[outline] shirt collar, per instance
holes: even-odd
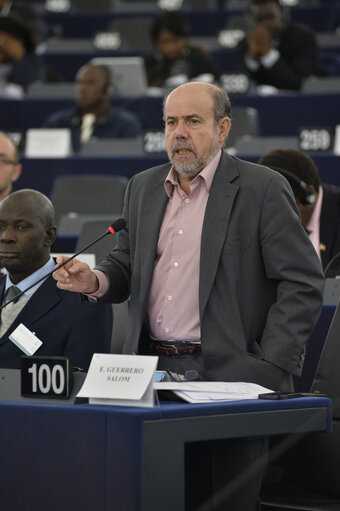
[[[318,231],[320,222],[321,210],[323,195],[323,190],[321,184],[319,187],[318,193],[318,197],[316,203],[309,221],[306,227],[307,231],[313,232]]]
[[[218,152],[208,164],[192,181],[193,183],[197,180],[203,180],[209,193],[215,173],[221,157],[222,152],[220,149]],[[165,191],[169,198],[171,198],[175,186],[179,186],[178,175],[172,166],[165,180],[164,185]]]
[[[6,294],[9,287],[15,286],[21,290],[19,291],[23,291],[35,282],[53,270],[55,266],[55,262],[51,256],[50,259],[40,268],[17,284],[12,283],[8,274],[6,275],[5,292]],[[30,294],[37,290],[40,286],[45,280],[45,279],[30,288],[26,293],[22,294],[25,296]]]

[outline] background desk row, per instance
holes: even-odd
[[[232,106],[243,106],[252,107],[258,110],[260,122],[261,136],[279,136],[298,135],[300,127],[328,127],[333,128],[339,123],[340,99],[340,94],[303,94],[291,92],[293,93],[282,93],[266,96],[260,96],[255,94],[231,95]],[[44,98],[8,99],[0,98],[0,107],[1,129],[7,131],[18,132],[41,127],[48,116],[62,109],[75,106],[73,99]],[[141,119],[145,130],[163,130],[163,116],[162,111],[163,97],[142,97],[140,98],[118,98],[113,100],[113,104],[124,107],[136,113]]]
[[[138,55],[143,57],[153,52],[149,50],[138,49],[134,50],[126,50],[122,49],[118,51],[100,50],[93,47],[82,50],[79,42],[79,51],[63,51],[57,48],[52,50],[52,49],[43,54],[44,59],[51,68],[57,70],[65,81],[74,81],[77,73],[81,66],[85,64],[95,57],[130,56]],[[209,49],[220,73],[227,73],[231,74],[240,72],[240,64],[237,48],[228,48],[218,47],[217,42],[214,47],[209,48],[210,42],[207,45],[203,39],[197,41],[199,45]],[[319,49],[319,75],[340,75],[340,70],[339,46]],[[90,41],[85,40],[86,46],[91,46]]]
[[[166,154],[150,155],[131,157],[96,157],[76,156],[65,158],[46,159],[44,158],[22,158],[23,167],[23,171],[19,179],[15,184],[17,189],[22,188],[35,188],[50,197],[54,178],[60,175],[74,174],[78,175],[87,174],[112,174],[126,176],[130,178],[135,174],[150,167],[164,163],[168,161]],[[318,166],[321,177],[324,182],[335,184],[340,186],[340,156],[328,153],[310,153]],[[250,161],[256,161],[260,155],[256,156],[243,156]]]
[[[143,10],[143,12],[131,11],[121,9],[121,12],[114,11],[94,12],[88,13],[84,12],[52,13],[45,14],[44,18],[49,24],[59,26],[64,37],[90,37],[99,31],[105,31],[109,29],[113,21],[120,17],[131,17],[138,16],[151,17],[160,13],[155,9]],[[190,26],[190,32],[192,36],[216,35],[217,32],[222,29],[234,18],[244,14],[244,10],[240,9],[233,9],[231,12],[226,9],[183,9],[182,12]],[[323,5],[301,6],[291,9],[290,14],[293,20],[307,25],[318,32],[334,31],[338,25],[340,14],[340,7],[329,2],[322,1]]]

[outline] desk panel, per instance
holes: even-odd
[[[148,155],[137,157],[94,157],[76,156],[58,159],[34,158],[22,158],[23,171],[19,179],[14,185],[14,189],[34,188],[50,197],[54,178],[60,175],[65,175],[74,174],[78,175],[87,174],[107,174],[122,175],[130,178],[135,174],[153,166],[159,165],[168,161],[166,155]],[[324,182],[335,184],[340,186],[340,156],[336,156],[328,153],[311,154],[318,167],[321,177]],[[250,155],[240,156],[250,161],[256,162],[260,156]]]
[[[7,402],[0,402],[0,471],[1,479],[0,508],[7,511],[76,511],[151,511],[159,509],[160,502],[162,511],[184,511],[184,448],[186,442],[287,433],[330,430],[331,402],[328,398],[301,398],[279,402],[259,400],[190,405],[183,403],[162,403],[160,407],[151,408],[111,407],[88,405],[64,406],[60,404],[22,404]],[[169,472],[173,475],[171,492],[166,482]]]
[[[19,179],[15,184],[16,189],[25,188],[34,188],[43,193],[50,196],[54,179],[56,176],[74,174],[78,175],[89,174],[106,174],[121,175],[130,178],[135,174],[150,167],[164,163],[168,161],[166,155],[160,156],[130,157],[95,157],[77,156],[66,158],[56,158],[52,159],[40,158],[22,158],[23,171]],[[94,200],[99,200],[99,198],[94,198]]]
[[[259,111],[261,132],[262,136],[298,135],[300,127],[315,126],[322,127],[322,126],[334,128],[339,122],[340,100],[340,94],[303,94],[294,92],[280,93],[267,96],[260,96],[255,94],[237,95],[231,95],[232,106],[248,106],[253,107]],[[62,109],[72,107],[74,103],[72,99],[43,98],[45,99],[27,98],[21,100],[0,98],[0,116],[2,120],[2,129],[8,131],[24,131],[29,128],[39,128],[50,114]],[[162,107],[163,97],[142,97],[140,98],[116,98],[112,101],[114,105],[122,106],[136,113],[141,119],[145,129],[163,130]]]

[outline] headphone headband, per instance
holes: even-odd
[[[304,205],[310,205],[315,203],[315,195],[311,192],[309,190],[306,182],[302,180],[292,172],[281,168],[269,165],[269,167],[283,175],[289,182],[289,179],[293,180],[297,185],[300,189],[301,193],[301,203]]]

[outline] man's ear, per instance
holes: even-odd
[[[15,167],[14,171],[12,175],[12,182],[13,182],[17,181],[21,174],[22,170],[22,164],[19,163],[15,165]]]
[[[219,136],[219,142],[223,145],[226,138],[227,138],[231,125],[231,121],[229,117],[223,117],[223,118],[219,120],[218,134]]]
[[[48,226],[50,227],[46,228],[45,235],[44,246],[48,246],[50,247],[54,242],[57,236],[57,230],[56,226]]]

